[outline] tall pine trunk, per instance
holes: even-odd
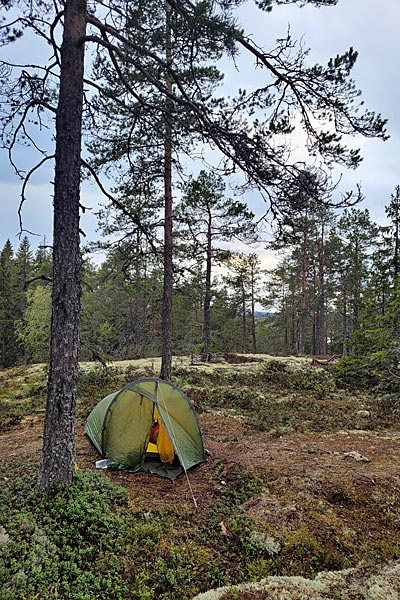
[[[251,319],[251,323],[252,345],[252,353],[255,354],[257,353],[256,324],[255,319],[255,267],[253,262],[251,262]]]
[[[65,485],[73,481],[75,468],[75,409],[78,362],[78,334],[81,290],[80,277],[79,222],[81,141],[84,63],[84,45],[78,41],[85,35],[86,23],[86,3],[82,0],[66,0],[64,14],[64,31],[62,44],[59,100],[56,119],[56,149],[54,199],[53,260],[52,312],[50,361],[43,449],[39,485],[47,489],[54,484]]]
[[[172,211],[173,207],[172,188],[172,109],[171,100],[167,98],[166,120],[167,118],[164,146],[164,258],[163,302],[162,309],[162,348],[161,367],[160,378],[170,381],[172,373],[172,306],[173,284],[173,222]],[[169,66],[172,62],[171,31],[170,23],[171,8],[168,2],[166,2],[166,61]],[[166,86],[168,91],[172,92],[172,80],[167,76]]]
[[[242,349],[242,353],[247,353],[247,330],[246,307],[246,296],[245,291],[244,280],[242,277],[241,282],[241,291],[242,313],[242,346],[241,344]]]
[[[394,245],[393,268],[394,290],[394,300],[398,306],[400,283],[399,279],[400,269],[400,226],[399,203],[395,204],[395,209],[393,217],[394,229]],[[393,338],[398,345],[400,341],[400,320],[397,309],[394,314],[392,332]],[[398,199],[400,192],[400,187],[396,186],[396,199]],[[395,361],[396,366],[398,365],[400,357],[396,356]]]
[[[343,287],[342,302],[342,355],[347,357],[348,353],[348,306],[347,291],[345,286]],[[347,281],[345,284],[346,285]]]
[[[316,342],[316,355],[326,355],[327,350],[326,345],[326,326],[325,303],[325,275],[324,252],[324,231],[323,228],[321,238],[319,238],[317,242],[318,252],[318,303],[317,307],[316,330],[315,340]]]
[[[301,356],[305,354],[305,333],[306,321],[307,299],[307,237],[306,224],[303,235],[302,263],[301,264],[301,292],[300,307],[299,330],[299,343],[298,352]]]
[[[210,359],[210,337],[211,325],[210,321],[211,299],[211,283],[212,261],[212,244],[211,221],[211,214],[209,213],[208,217],[207,240],[206,263],[205,289],[204,306],[203,338],[203,348],[202,359],[208,362]]]

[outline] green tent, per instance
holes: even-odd
[[[103,458],[99,466],[114,467],[132,471],[145,470],[175,479],[179,474],[204,460],[204,445],[198,418],[190,401],[182,391],[168,382],[154,378],[147,378],[131,382],[122,389],[107,396],[100,401],[91,412],[86,423],[85,431]],[[155,423],[158,429],[157,441],[150,440]]]

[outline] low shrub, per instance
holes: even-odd
[[[127,503],[127,494],[122,487],[111,484],[107,478],[98,473],[86,474],[78,473],[74,485],[47,493],[37,489],[35,479],[31,477],[20,478],[0,490],[0,529],[3,533],[3,542],[0,546],[0,600],[32,600],[37,598],[79,600],[126,600],[129,596],[123,574],[123,564],[118,557],[125,552],[127,531],[129,523],[124,514],[124,508]]]

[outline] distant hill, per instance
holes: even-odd
[[[276,314],[272,312],[259,311],[255,311],[255,318],[257,321],[264,320],[268,318],[272,317]]]

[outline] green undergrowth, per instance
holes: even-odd
[[[23,417],[44,413],[45,408],[47,384],[47,368],[41,364],[33,367],[18,367],[0,372],[0,433],[8,430],[19,423]],[[90,369],[80,369],[78,373],[77,406],[77,415],[85,417],[101,398],[113,391],[120,389],[129,381],[134,374],[131,369],[126,372],[119,368],[110,367],[106,369],[94,367]],[[141,370],[136,378],[146,375]]]
[[[276,359],[255,364],[252,370],[241,370],[241,366],[234,365],[230,368],[214,366],[208,370],[192,367],[179,367],[174,370],[173,382],[184,390],[191,399],[198,412],[225,409],[237,411],[248,429],[270,430],[275,428],[281,436],[289,432],[334,431],[345,429],[373,429],[393,426],[397,422],[400,410],[398,397],[339,387],[340,379],[335,371],[312,367],[306,363],[294,364]],[[18,424],[24,416],[43,413],[45,405],[47,370],[42,366],[32,367],[20,367],[0,372],[0,432],[8,430]],[[136,367],[134,362],[124,367],[93,367],[80,369],[78,378],[77,415],[84,419],[101,398],[140,377],[156,376],[151,360],[147,366]],[[358,411],[365,411],[369,412],[361,417]]]
[[[198,511],[190,501],[177,505],[160,503],[144,498],[130,500],[124,488],[114,484],[102,473],[78,473],[74,486],[49,494],[36,490],[34,477],[7,478],[11,474],[5,470],[0,475],[5,482],[0,493],[0,599],[31,600],[37,598],[83,600],[120,600],[137,599],[188,600],[201,591],[217,586],[258,580],[269,575],[314,575],[321,570],[339,570],[353,566],[362,560],[372,564],[400,557],[400,549],[396,532],[400,518],[398,503],[399,481],[391,481],[387,487],[374,487],[370,482],[313,480],[309,483],[295,478],[284,478],[270,471],[268,478],[255,470],[220,461],[212,466],[211,501]],[[248,509],[263,493],[274,499],[271,510],[251,516]]]
[[[30,367],[17,367],[0,372],[0,433],[12,427],[20,422],[21,418],[27,415],[43,411],[45,401],[47,372],[44,366],[34,366]]]
[[[189,600],[198,593],[214,587],[258,580],[270,575],[314,575],[321,570],[339,570],[364,562],[374,564],[400,558],[400,480],[383,476],[380,481],[344,474],[338,482],[317,474],[303,479],[300,474],[290,477],[267,464],[261,472],[235,464],[234,456],[228,461],[210,461],[207,465],[207,488],[197,511],[190,500],[167,504],[150,488],[130,497],[124,488],[111,482],[107,473],[78,473],[74,486],[47,494],[38,490],[36,484],[37,463],[28,457],[21,464],[17,455],[0,468],[0,600]],[[271,361],[257,364],[254,371],[244,371],[237,367],[205,370],[181,367],[174,372],[173,382],[186,392],[199,412],[211,417],[215,413],[238,414],[247,438],[261,430],[276,429],[278,434],[363,429],[395,428],[398,418],[395,406],[383,397],[339,387],[332,371]],[[0,411],[10,419],[5,430],[18,426],[18,419],[44,410],[46,375],[45,369],[28,372],[20,368],[0,374]],[[84,419],[99,399],[138,377],[155,375],[150,369],[131,367],[81,369],[79,374],[77,415]]]
[[[338,387],[333,371],[307,366],[300,369],[274,360],[253,372],[214,370],[208,373],[182,369],[174,373],[175,381],[193,401],[199,413],[217,410],[235,411],[248,431],[268,431],[275,430],[281,435],[293,432],[332,432],[353,429],[372,430],[394,426],[398,423],[399,404],[367,391],[344,389]]]
[[[400,557],[396,528],[400,517],[398,502],[399,481],[391,481],[389,487],[370,490],[368,482],[358,487],[352,482],[304,481],[280,477],[271,473],[267,478],[256,471],[220,461],[213,465],[209,501],[197,511],[191,502],[164,504],[149,496],[130,497],[124,487],[114,483],[103,473],[79,473],[73,486],[48,493],[37,490],[35,477],[10,477],[11,473],[3,468],[0,475],[4,483],[0,492],[0,600],[189,600],[199,592],[218,586],[258,580],[270,575],[296,575],[313,576],[321,570],[337,570],[353,566],[362,561],[374,564]],[[249,509],[264,493],[275,499],[272,508],[259,515],[250,515]]]
[[[264,542],[254,535],[252,519],[247,516],[241,505],[259,491],[264,483],[254,472],[228,473],[219,465],[215,471],[215,481],[221,483],[221,492],[214,503],[203,513],[196,511],[191,503],[178,506],[129,501],[125,490],[102,474],[78,474],[74,486],[49,493],[36,490],[34,477],[21,477],[7,482],[0,492],[0,600],[66,599],[71,600],[123,600],[138,599],[189,600],[197,593],[218,585],[244,580],[253,572],[261,575],[258,564],[267,551]]]
[[[32,477],[17,478],[0,490],[0,532],[1,536],[0,551],[0,600],[32,600],[38,598],[80,600],[93,600],[99,598],[119,599],[127,598],[127,586],[123,576],[123,566],[121,558],[126,552],[129,521],[125,517],[127,502],[127,493],[122,487],[110,484],[107,479],[96,474],[78,474],[75,483],[70,487],[50,493],[41,492],[35,487],[36,480]]]

